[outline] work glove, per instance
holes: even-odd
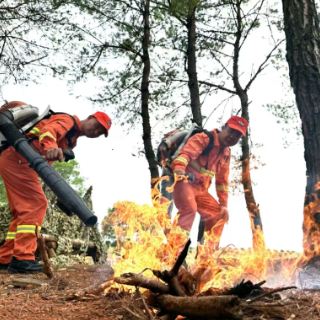
[[[181,169],[177,169],[172,172],[178,175],[186,175],[185,171]]]
[[[220,205],[220,219],[226,220],[225,221],[225,223],[228,223],[229,219],[229,212],[227,206],[223,205]]]

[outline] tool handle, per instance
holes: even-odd
[[[73,151],[71,151],[73,150],[68,148],[63,150],[63,154],[65,158],[65,160],[63,161],[68,162],[70,160],[71,160],[75,159],[75,155]]]

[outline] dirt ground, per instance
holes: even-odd
[[[97,296],[89,295],[81,299],[66,300],[73,293],[78,293],[85,288],[97,286],[112,276],[112,269],[107,265],[85,266],[79,265],[56,270],[54,279],[50,280],[43,274],[29,275],[10,275],[2,270],[0,274],[0,319],[22,319],[35,320],[39,319],[52,320],[86,319],[131,320],[149,320],[141,303],[136,300],[129,294],[114,293],[107,296],[102,294]],[[320,292],[310,292],[299,290],[291,290],[280,293],[282,300],[274,300],[262,301],[256,304],[262,308],[271,303],[282,310],[281,315],[277,312],[273,315],[256,312],[245,313],[244,320],[255,320],[278,319],[291,320],[295,319],[312,320],[320,319]],[[43,285],[39,287],[29,285],[24,288],[12,286],[13,279],[30,278],[42,281]]]

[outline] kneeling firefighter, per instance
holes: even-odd
[[[66,154],[63,150],[69,150],[75,148],[78,137],[83,136],[90,138],[96,138],[104,134],[107,138],[111,125],[111,120],[108,115],[102,112],[97,112],[81,122],[78,117],[62,113],[55,113],[51,111],[27,131],[26,137],[14,127],[14,118],[9,119],[11,114],[8,110],[35,108],[17,100],[5,104],[0,109],[0,126],[1,136],[5,136],[10,143],[2,147],[0,162],[0,173],[4,181],[11,213],[13,217],[8,230],[6,241],[0,249],[0,269],[7,269],[9,273],[29,273],[42,271],[42,265],[35,261],[34,254],[37,247],[35,231],[37,224],[40,228],[44,219],[47,207],[47,201],[38,178],[38,174],[53,191],[67,208],[71,209],[87,226],[92,226],[96,223],[97,219],[85,205],[82,199],[74,191],[55,171],[47,162],[51,165],[53,161],[63,161]]]
[[[213,235],[211,246],[215,251],[218,248],[224,225],[229,219],[229,215],[227,206],[228,196],[228,182],[230,159],[231,155],[229,147],[236,145],[242,136],[246,135],[248,123],[243,117],[233,116],[227,122],[220,131],[216,129],[212,131],[207,131],[200,128],[190,131],[188,135],[174,132],[174,135],[184,137],[182,143],[178,140],[174,138],[166,138],[160,146],[162,158],[170,158],[170,152],[171,144],[166,142],[171,142],[177,140],[181,145],[173,155],[169,164],[169,169],[167,164],[166,173],[170,169],[177,175],[190,175],[194,176],[194,180],[187,183],[182,181],[178,181],[175,186],[173,193],[173,200],[178,210],[179,217],[177,224],[189,235],[197,211],[205,222],[205,230]],[[216,180],[216,189],[219,201],[215,200],[208,190],[211,184],[211,180],[215,176]],[[163,187],[162,192],[170,201],[170,195],[167,194]]]

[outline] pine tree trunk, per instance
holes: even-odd
[[[151,130],[149,110],[149,86],[150,66],[151,66],[149,54],[150,34],[150,0],[145,0],[145,5],[143,14],[144,22],[144,35],[142,43],[143,55],[143,73],[141,85],[141,112],[143,128],[143,139],[146,158],[148,162],[151,175],[151,179],[158,178],[159,174],[158,167],[152,144],[151,135]]]
[[[196,20],[195,16],[196,8],[193,4],[193,0],[189,0],[189,13],[187,19],[187,25],[186,23],[187,29],[188,38],[187,57],[187,68],[188,80],[188,85],[190,93],[191,107],[193,117],[193,121],[200,126],[202,126],[202,121],[200,99],[198,81],[197,75],[196,60]]]
[[[302,123],[302,131],[304,138],[305,157],[307,172],[306,171],[307,178],[303,228],[304,234],[304,251],[309,256],[320,254],[319,248],[320,224],[319,217],[320,213],[315,208],[314,203],[319,205],[319,201],[320,161],[320,34],[319,21],[314,0],[282,0],[286,40],[287,58],[289,69],[291,84],[293,88]]]
[[[245,198],[246,204],[249,214],[253,239],[253,250],[265,249],[265,245],[263,236],[262,231],[262,224],[259,207],[257,205],[254,196],[252,185],[250,170],[250,157],[249,136],[249,132],[247,132],[247,136],[242,138],[242,146],[241,144],[242,152],[241,160],[242,164],[242,183],[244,191]],[[248,105],[247,96],[242,106],[242,112],[241,116],[249,122]]]
[[[250,157],[249,134],[247,130],[247,136],[242,138],[242,154],[241,158],[242,166],[242,181],[247,209],[248,209],[253,238],[253,250],[265,249],[265,245],[262,230],[262,223],[260,215],[260,211],[256,203],[253,192],[250,170]],[[234,86],[241,103],[241,108],[242,112],[241,116],[249,122],[249,105],[247,92],[242,87],[239,80],[239,60],[240,44],[242,33],[241,1],[238,0],[236,5],[237,11],[237,28],[236,39],[234,47],[233,80]]]
[[[193,0],[189,0],[189,11],[187,19],[187,25],[188,42],[187,51],[187,64],[188,84],[190,95],[191,107],[193,118],[193,122],[195,122],[198,126],[202,127],[202,120],[199,89],[197,74],[196,49],[196,8],[193,4]],[[198,237],[197,241],[200,243],[204,235],[205,225],[205,221],[201,218],[199,223],[198,232]]]

